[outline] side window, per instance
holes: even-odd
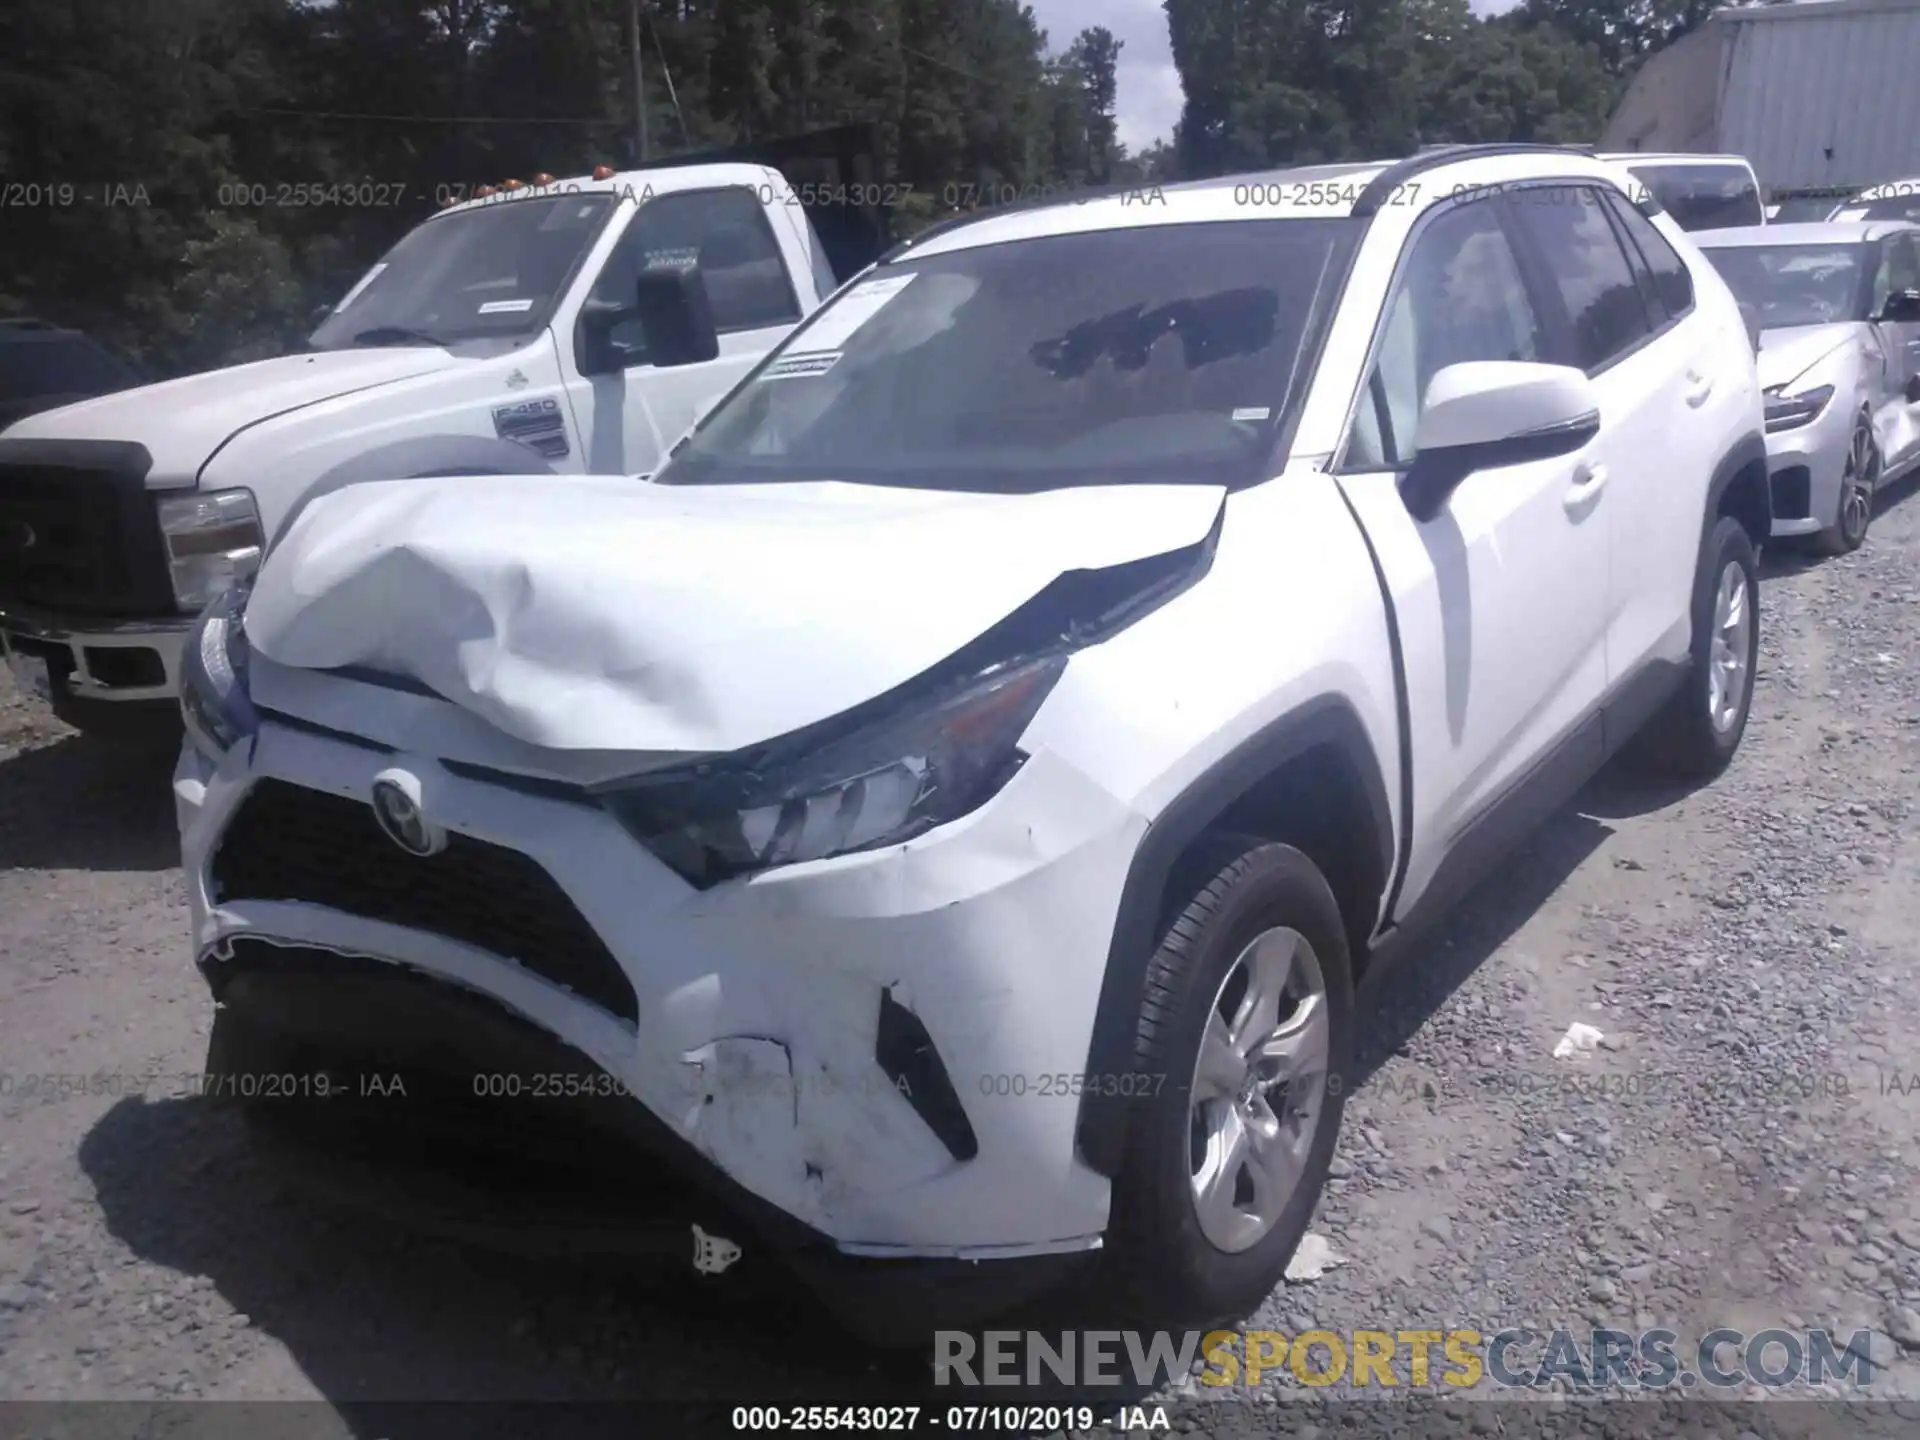
[[[1920,247],[1912,234],[1897,234],[1892,239],[1890,247],[1893,257],[1890,290],[1895,293],[1920,289]]]
[[[1552,358],[1594,374],[1651,332],[1645,300],[1595,188],[1579,184],[1528,187],[1515,193],[1512,201],[1515,218],[1532,239],[1560,297],[1569,323],[1572,353]]]
[[[1623,198],[1608,194],[1607,199],[1610,210],[1638,251],[1652,277],[1654,295],[1668,318],[1677,318],[1691,310],[1694,304],[1694,289],[1690,271],[1681,256],[1650,221]]]
[[[666,194],[647,200],[640,207],[589,293],[590,305],[631,306],[637,278],[645,268],[698,261],[717,329],[721,334],[795,323],[802,315],[777,240],[755,195],[744,188]],[[611,337],[630,365],[644,359],[644,342],[638,323],[629,321],[615,327]]]
[[[810,262],[816,296],[823,301],[838,288],[838,282],[817,229],[804,209],[799,212],[806,230]]]
[[[1544,338],[1506,234],[1491,203],[1483,201],[1461,205],[1438,216],[1415,240],[1389,305],[1387,321],[1349,441],[1346,469],[1394,468],[1411,460],[1419,414],[1429,382],[1446,365],[1471,361],[1530,361],[1540,359]]]
[[[1882,314],[1892,293],[1897,289],[1896,272],[1899,263],[1897,253],[1901,237],[1896,235],[1883,240],[1878,247],[1878,259],[1867,315],[1875,318]]]

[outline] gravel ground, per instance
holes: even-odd
[[[1692,794],[1651,793],[1609,773],[1461,912],[1375,1016],[1333,1183],[1314,1227],[1344,1263],[1274,1294],[1251,1326],[1277,1329],[1671,1327],[1686,1341],[1716,1327],[1870,1330],[1878,1397],[1920,1397],[1920,1047],[1909,1019],[1920,953],[1916,800],[1920,798],[1920,504],[1897,496],[1860,554],[1813,566],[1769,560],[1760,684],[1746,746],[1721,782]],[[99,752],[70,735],[0,680],[0,1399],[310,1398],[333,1401],[726,1395],[736,1378],[815,1391],[889,1382],[786,1287],[714,1288],[686,1272],[508,1259],[402,1235],[314,1205],[251,1153],[235,1122],[166,1078],[199,1070],[212,1007],[185,961],[185,916],[164,769]],[[1452,1404],[1441,1423],[1476,1433],[1786,1435],[1831,1423],[1812,1407],[1617,1404],[1591,1412],[1574,1386],[1537,1406]],[[1381,1432],[1388,1413],[1286,1380],[1234,1401],[1174,1409],[1178,1426],[1210,1433]],[[142,1096],[26,1094],[29,1075],[153,1075]],[[1606,1037],[1592,1052],[1554,1060],[1554,1042],[1577,1020]],[[1912,1400],[1856,1421],[1913,1431],[1920,1409]]]

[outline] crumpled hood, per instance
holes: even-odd
[[[697,753],[731,752],[838,714],[919,675],[1004,618],[1065,571],[1109,567],[1199,543],[1225,501],[1219,486],[1109,486],[1018,495],[951,493],[838,483],[672,486],[599,476],[415,479],[355,486],[314,500],[265,560],[244,620],[250,643],[271,661],[309,669],[355,667],[415,680],[514,737],[545,748]]]
[[[1763,331],[1757,364],[1760,383],[1763,389],[1790,384],[1816,363],[1844,344],[1862,339],[1862,327],[1850,321],[1830,324],[1788,327]]]
[[[160,484],[190,484],[213,453],[241,427],[346,394],[430,373],[461,363],[454,355],[436,348],[405,347],[322,352],[286,356],[201,373],[107,394],[23,418],[6,430],[6,439],[69,439],[131,441],[144,445],[154,460],[150,474]]]

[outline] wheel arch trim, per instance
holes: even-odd
[[[1137,1018],[1169,886],[1188,848],[1248,792],[1292,762],[1317,749],[1334,748],[1347,759],[1360,783],[1383,876],[1393,874],[1397,857],[1396,828],[1381,765],[1364,724],[1351,702],[1338,694],[1324,694],[1300,704],[1268,724],[1196,777],[1151,821],[1129,867],[1117,911],[1089,1046],[1087,1072],[1091,1077],[1131,1073]],[[1120,1172],[1131,1100],[1128,1096],[1099,1093],[1090,1085],[1081,1098],[1075,1146],[1088,1167],[1111,1178]]]

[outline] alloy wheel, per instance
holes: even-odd
[[[1326,1095],[1330,1032],[1326,984],[1319,959],[1303,934],[1280,926],[1253,937],[1228,968],[1208,1014],[1190,1092],[1190,1181],[1196,1216],[1203,1234],[1216,1248],[1232,1254],[1249,1250],[1274,1230],[1304,1176]]]
[[[1723,733],[1731,729],[1739,717],[1751,679],[1750,670],[1753,612],[1748,573],[1740,564],[1729,561],[1722,570],[1715,598],[1708,672],[1709,683],[1708,714],[1715,729]]]

